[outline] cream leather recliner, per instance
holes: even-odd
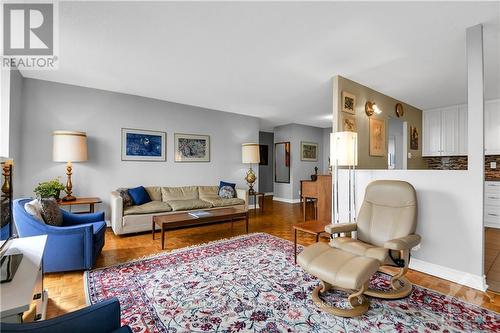
[[[356,223],[329,224],[325,227],[325,231],[332,234],[332,238],[329,244],[323,243],[316,243],[306,248],[298,256],[297,261],[306,271],[319,278],[321,283],[313,292],[313,299],[317,305],[334,314],[347,317],[359,315],[367,311],[369,306],[368,300],[362,294],[375,297],[393,299],[405,297],[411,293],[412,285],[404,276],[408,270],[411,249],[420,243],[421,237],[415,233],[417,222],[417,205],[416,192],[412,185],[404,181],[386,180],[377,180],[367,186],[364,199]],[[340,289],[355,290],[348,298],[352,308],[338,308],[325,304],[320,298],[319,293],[334,287]],[[377,271],[391,275],[391,290],[385,291],[375,290],[368,287],[369,278]],[[356,231],[356,238],[348,237],[333,237],[333,236]],[[397,267],[396,273],[387,266]]]

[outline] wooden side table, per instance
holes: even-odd
[[[97,197],[77,197],[77,199],[72,201],[64,201],[62,200],[58,201],[59,206],[70,206],[70,212],[71,210],[71,206],[78,205],[89,205],[89,211],[85,212],[77,212],[80,213],[94,213],[95,209],[94,210],[94,205],[97,204],[102,203],[101,199]]]
[[[259,199],[259,204],[260,208],[263,213],[264,209],[264,199],[265,193],[261,192],[252,192],[254,193],[249,193],[249,197],[254,197],[254,209],[255,213],[257,209],[257,200]],[[259,197],[261,198],[260,200]]]
[[[312,234],[316,236],[316,242],[318,242],[320,234],[325,232],[325,226],[332,222],[326,221],[322,221],[312,220],[310,221],[293,225],[294,233],[294,260],[297,264],[297,230],[307,233]]]

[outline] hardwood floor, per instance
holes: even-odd
[[[500,292],[500,229],[490,228],[485,228],[485,249],[484,268],[488,285],[490,290]]]
[[[44,283],[49,292],[48,318],[55,317],[86,306],[83,279],[83,272],[75,272],[46,274]],[[161,252],[160,236],[153,241],[150,232],[123,236],[115,236],[109,227],[106,233],[106,243],[101,255],[97,261],[97,267],[104,267],[155,253]],[[300,204],[293,205],[272,201],[270,197],[266,197],[265,213],[250,211],[250,232],[265,232],[289,240],[293,240],[292,224],[302,221],[302,217]],[[500,295],[491,292],[485,293],[425,274],[411,270],[407,276],[413,283],[428,288],[495,311],[500,312]],[[166,251],[174,249],[243,234],[245,230],[244,222],[235,222],[233,235],[227,224],[216,224],[166,232]],[[315,241],[314,236],[300,233],[298,240],[300,244],[307,245]],[[312,217],[312,205],[307,213]]]

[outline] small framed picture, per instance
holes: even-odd
[[[355,114],[356,99],[355,95],[352,94],[348,92],[342,91],[342,111],[347,113],[354,114]]]
[[[301,142],[301,160],[304,161],[317,161],[318,159],[318,145],[317,143],[307,142]]]
[[[166,161],[166,132],[136,129],[122,128],[122,134],[121,157],[122,161]]]
[[[410,149],[413,150],[418,150],[419,148],[419,135],[417,127],[411,126],[410,127]]]
[[[175,133],[174,138],[175,162],[210,162],[210,136],[206,135],[186,134],[179,133]]]
[[[344,131],[357,132],[356,118],[352,115],[342,114],[341,119],[342,117],[342,130]]]

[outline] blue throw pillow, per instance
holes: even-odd
[[[147,203],[151,201],[151,199],[149,195],[143,186],[139,186],[139,187],[128,189],[128,192],[132,200],[135,205],[141,205]]]
[[[219,187],[219,196],[225,198],[232,198],[236,197],[236,188],[235,190],[236,184],[234,183],[230,183],[222,181],[221,180]],[[232,192],[231,190],[232,188]]]

